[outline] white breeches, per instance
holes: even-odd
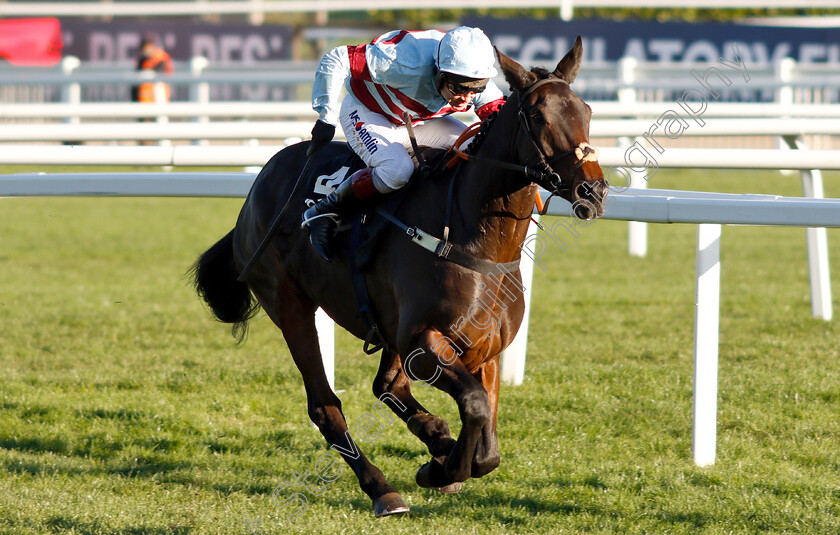
[[[352,95],[348,94],[344,99],[340,108],[339,121],[350,146],[361,157],[365,164],[373,168],[372,175],[373,182],[378,191],[386,193],[400,189],[407,184],[414,170],[414,163],[411,156],[411,144],[406,127],[395,125],[383,116],[371,111]],[[449,148],[466,128],[462,122],[449,115],[413,125],[418,146]]]

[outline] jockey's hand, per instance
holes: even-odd
[[[310,156],[332,140],[335,134],[336,127],[320,120],[318,120],[313,127],[311,134],[312,138],[307,152],[307,156]]]

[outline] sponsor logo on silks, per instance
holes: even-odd
[[[356,135],[359,141],[369,152],[371,154],[375,153],[378,149],[378,140],[372,136],[364,126],[366,124],[361,121],[357,111],[353,110],[349,116],[353,122]]]

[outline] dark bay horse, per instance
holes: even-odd
[[[448,220],[448,246],[472,262],[455,262],[416,245],[398,226],[389,226],[365,276],[374,313],[385,344],[372,392],[389,407],[428,448],[432,459],[417,470],[418,485],[455,493],[468,478],[484,476],[500,464],[496,430],[499,384],[499,354],[513,339],[523,318],[522,286],[518,263],[539,185],[573,202],[572,217],[587,221],[601,215],[607,188],[603,173],[588,143],[591,109],[569,88],[580,69],[582,48],[580,37],[552,73],[544,69],[527,70],[497,51],[499,63],[512,93],[471,154],[476,160],[458,165],[444,177],[419,180],[394,216],[408,224],[440,237]],[[281,330],[304,381],[310,417],[330,445],[339,452],[358,477],[361,489],[372,499],[376,517],[408,511],[404,501],[354,443],[338,400],[325,375],[315,325],[315,311],[320,305],[339,325],[363,340],[369,327],[359,314],[348,257],[324,263],[314,252],[300,226],[304,194],[298,191],[269,246],[240,283],[237,279],[288,198],[302,169],[307,142],[281,150],[263,168],[245,202],[234,229],[200,257],[194,267],[195,286],[219,320],[234,324],[234,332],[243,332],[249,318],[261,307]],[[411,396],[410,380],[424,380],[455,398],[463,427],[456,440],[451,436],[446,422],[426,410]]]

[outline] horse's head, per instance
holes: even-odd
[[[499,63],[513,94],[507,107],[515,106],[520,128],[514,141],[519,161],[527,166],[529,176],[543,188],[572,202],[576,217],[587,220],[602,216],[608,188],[603,172],[597,160],[597,152],[588,144],[591,109],[570,87],[579,72],[582,55],[581,39],[578,35],[573,47],[551,72],[545,69],[535,68],[529,71],[497,50]]]

